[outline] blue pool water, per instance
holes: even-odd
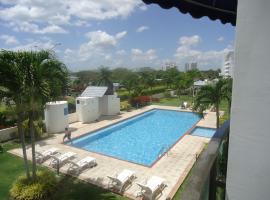
[[[213,137],[214,133],[215,135],[216,129],[209,128],[197,127],[192,131],[191,135],[199,136],[203,137],[207,137],[209,138]]]
[[[99,153],[140,164],[148,166],[151,166],[160,155],[165,152],[184,134],[201,118],[194,113],[163,110],[156,109],[116,124],[74,140],[70,145],[90,151]]]

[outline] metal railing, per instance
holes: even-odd
[[[183,191],[180,196],[180,200],[207,200],[205,199],[213,200],[217,200],[217,188],[220,187],[225,191],[226,184],[225,181],[225,177],[218,176],[219,175],[218,162],[218,157],[221,146],[222,146],[223,150],[225,156],[227,157],[229,128],[230,124],[227,120],[216,132],[207,147],[198,158],[191,171],[189,176],[185,182],[185,185]],[[225,145],[222,145],[225,140],[227,145],[227,146],[223,147]],[[226,176],[226,166],[223,166],[225,170],[225,176]],[[223,199],[225,198],[225,194],[222,198]]]

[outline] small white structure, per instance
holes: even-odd
[[[112,95],[106,95],[106,93],[108,89],[108,87],[104,86],[88,86],[83,92],[80,97],[79,96],[76,100],[76,111],[78,115],[78,120],[84,123],[88,123],[96,120],[102,115],[116,115],[120,113],[120,98],[118,98],[116,92]]]
[[[77,97],[76,100],[76,111],[78,114],[78,120],[82,122],[83,123],[88,123],[94,121],[98,119],[100,115],[99,108],[99,102],[98,97]]]
[[[45,119],[46,129],[48,133],[52,133],[63,132],[68,125],[68,106],[67,101],[57,101],[53,102],[50,102],[46,103],[45,108]]]

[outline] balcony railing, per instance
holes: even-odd
[[[205,150],[202,153],[197,160],[192,169],[189,176],[185,182],[185,185],[183,191],[180,196],[180,200],[216,200],[218,195],[220,195],[217,191],[218,187],[222,193],[221,197],[219,196],[219,199],[225,199],[226,175],[228,148],[229,121],[227,121],[218,129]]]

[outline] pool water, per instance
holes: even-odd
[[[191,135],[203,137],[212,138],[214,135],[216,131],[216,129],[211,128],[197,127],[192,131]]]
[[[92,133],[81,137],[72,141],[70,145],[90,151],[99,153],[143,165],[150,166],[179,139],[196,123],[200,120],[199,116],[193,113],[189,112],[170,111],[168,110],[155,109],[137,116]]]

